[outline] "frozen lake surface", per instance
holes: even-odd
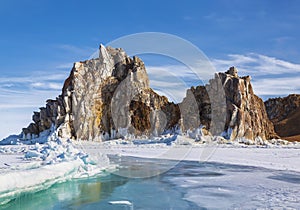
[[[300,209],[300,173],[286,170],[282,170],[267,169],[258,167],[224,164],[211,162],[185,161],[176,162],[172,160],[151,159],[120,156],[111,156],[110,158],[113,163],[119,164],[118,170],[113,173],[105,173],[98,177],[81,179],[74,179],[61,183],[57,183],[47,189],[34,193],[24,193],[10,202],[0,207],[4,209],[208,209],[232,209],[277,208]],[[144,178],[129,178],[139,176]]]

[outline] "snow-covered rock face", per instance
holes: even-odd
[[[143,62],[137,57],[129,58],[122,49],[100,46],[99,53],[99,58],[89,60],[75,63],[69,76],[66,80],[63,87],[61,95],[54,100],[48,100],[45,108],[41,108],[39,112],[35,112],[33,116],[33,122],[27,128],[23,129],[23,138],[28,139],[37,137],[43,131],[49,129],[53,124],[58,130],[60,137],[67,138],[73,138],[87,140],[105,140],[124,136],[124,130],[133,135],[158,135],[168,128],[172,127],[178,122],[179,116],[179,110],[178,106],[168,102],[167,98],[160,96],[150,89],[148,76]]]

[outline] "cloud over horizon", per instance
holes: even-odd
[[[50,98],[54,98],[60,94],[63,85],[63,81],[68,77],[69,72],[59,71],[46,71],[44,72],[33,72],[29,75],[25,76],[13,76],[15,77],[0,76],[0,115],[2,116],[2,120],[0,122],[0,140],[6,136],[13,133],[20,133],[22,127],[24,127],[30,123],[33,111],[37,111],[41,107],[45,105],[45,101]]]
[[[293,93],[300,93],[300,64],[298,64],[272,57],[255,53],[249,53],[244,55],[240,54],[228,54],[225,58],[219,59],[212,59],[212,62],[218,71],[224,71],[230,67],[230,66],[234,66],[238,68],[240,76],[246,75],[250,75],[252,78],[252,83],[255,93],[261,97],[265,98],[272,96],[284,96]]]

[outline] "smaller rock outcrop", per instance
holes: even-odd
[[[230,67],[228,71],[224,72],[227,74],[232,76],[236,78],[238,78],[238,71],[236,67]]]
[[[202,124],[215,135],[219,135],[223,131],[223,135],[232,140],[239,138],[244,138],[254,140],[259,137],[264,140],[280,137],[275,133],[273,124],[268,118],[263,100],[254,94],[251,83],[251,78],[248,76],[239,78],[237,69],[235,67],[231,67],[226,73],[217,73],[214,78],[205,87],[201,86],[193,87],[187,91],[187,95],[181,105],[185,107],[187,113],[183,119],[182,123],[184,128],[190,128]],[[195,112],[195,109],[198,109],[198,116],[188,114]],[[198,107],[188,105],[197,102]],[[212,125],[214,125],[214,129],[211,130]]]
[[[33,123],[29,123],[31,124],[26,128],[22,128],[23,139],[30,139],[38,137],[40,133],[51,128],[52,125],[58,125],[62,124],[65,119],[65,117],[66,113],[64,108],[62,96],[58,96],[56,100],[52,100],[50,99],[46,101],[46,105],[45,107],[41,107],[39,112],[34,112],[33,116],[32,117]]]
[[[268,116],[273,123],[275,127],[275,130],[282,138],[293,141],[300,141],[300,95],[298,94],[292,94],[288,96],[283,98],[272,98],[265,101],[265,104]]]

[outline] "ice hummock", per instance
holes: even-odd
[[[49,136],[43,135],[39,138],[31,140],[22,145],[20,141],[12,136],[5,142],[14,145],[0,147],[0,153],[1,157],[12,157],[17,156],[14,164],[10,164],[10,160],[4,163],[5,167],[0,169],[0,205],[5,203],[25,192],[36,192],[47,188],[58,182],[62,182],[71,179],[88,177],[100,174],[105,170],[113,169],[114,165],[110,165],[108,157],[104,155],[93,157],[84,151],[74,147],[73,143],[69,140],[63,140],[58,137],[56,131],[52,130]]]

